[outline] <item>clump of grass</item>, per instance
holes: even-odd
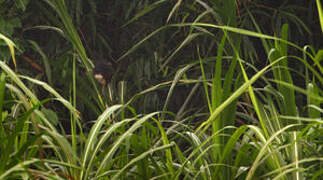
[[[137,43],[117,61],[121,61],[154,37],[172,28],[179,32],[188,32],[178,46],[171,51],[162,63],[156,63],[168,81],[158,82],[143,90],[129,95],[124,81],[115,89],[111,81],[108,90],[117,97],[120,104],[114,104],[110,101],[104,102],[100,92],[96,90],[97,104],[103,111],[92,121],[87,123],[85,128],[81,118],[84,113],[77,110],[79,92],[76,86],[77,74],[76,59],[80,59],[87,71],[91,72],[91,65],[63,0],[53,2],[46,1],[55,9],[62,21],[62,28],[74,48],[71,96],[68,100],[45,82],[16,73],[5,63],[1,61],[0,104],[1,115],[0,128],[1,145],[0,166],[0,179],[34,178],[51,179],[257,179],[319,179],[322,175],[322,146],[320,140],[322,136],[322,93],[320,84],[322,84],[321,49],[317,53],[310,46],[300,47],[289,40],[289,28],[287,24],[281,27],[279,35],[274,36],[263,34],[255,20],[249,12],[253,24],[257,32],[238,28],[238,16],[235,10],[235,1],[227,1],[223,4],[215,2],[212,7],[200,1],[196,1],[208,11],[201,14],[191,23],[182,23],[166,25],[148,35]],[[268,64],[259,69],[246,58],[242,50],[243,37],[252,37],[260,39],[268,60]],[[45,106],[47,102],[58,101],[70,114],[71,130],[66,134],[63,129],[58,128],[61,123],[59,113]],[[159,93],[165,91],[163,98],[159,96],[159,102],[164,102],[158,112],[142,113],[141,100],[152,93]],[[173,64],[178,53],[188,46],[194,47],[195,55],[190,54],[184,57],[189,59],[189,63],[184,62],[177,67]],[[201,42],[210,37],[216,45],[215,56],[209,55]],[[158,1],[140,12],[126,24],[126,26],[165,2]],[[32,90],[31,85],[40,87],[50,94],[49,98],[41,100]],[[294,74],[295,69],[289,66],[289,61],[297,61],[305,74]],[[167,22],[174,18],[182,2],[178,1],[171,10]],[[14,58],[14,43],[0,33],[0,38],[5,40]],[[220,25],[201,22],[210,13]],[[294,81],[295,77],[302,77],[300,87]],[[88,75],[92,86],[96,88],[90,73]],[[177,93],[178,88],[185,89],[187,93]],[[299,103],[297,97],[302,97],[306,100]],[[296,50],[302,57],[291,54]],[[213,9],[225,9],[219,13]],[[183,102],[175,102],[182,96]],[[92,102],[92,109],[98,110]],[[175,103],[180,107],[173,108]]]

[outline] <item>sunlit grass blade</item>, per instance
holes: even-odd
[[[8,77],[14,81],[24,92],[29,97],[30,97],[32,103],[37,104],[39,102],[38,98],[33,94],[35,93],[32,93],[30,89],[25,86],[25,85],[20,79],[15,72],[14,72],[2,61],[0,61],[0,65],[1,69],[2,69],[7,73]]]
[[[112,114],[114,112],[120,108],[121,108],[121,105],[115,105],[111,107],[106,109],[99,117],[96,122],[93,126],[86,141],[84,153],[82,161],[82,167],[85,168],[87,163],[91,156],[91,154],[95,148],[95,146],[98,144],[96,143],[98,140],[98,135],[100,132],[103,125]],[[80,176],[81,178],[82,179],[84,175],[84,171],[82,171]]]
[[[19,172],[26,171],[25,167],[29,165],[33,164],[40,161],[39,159],[34,159],[30,160],[24,161],[9,169],[4,173],[0,175],[0,179],[6,179],[10,177],[8,176],[12,173],[17,172],[17,173]]]
[[[56,97],[56,100],[60,101],[63,104],[76,116],[74,117],[80,118],[80,113],[74,108],[72,104],[63,98],[59,93],[46,83],[38,80],[36,79],[31,78],[27,76],[20,76],[21,78],[26,79],[36,84],[41,86],[45,89],[50,93]]]
[[[3,112],[2,114],[3,110],[4,100],[5,88],[5,84],[6,76],[4,72],[1,72],[0,77],[0,114],[1,112],[0,117],[0,123],[1,125],[3,120],[4,116],[3,118]],[[1,127],[0,132],[2,129],[0,124],[0,126],[0,129]]]
[[[0,32],[0,40],[2,39],[8,46],[10,51],[13,62],[16,69],[17,71],[17,65],[15,57],[15,51],[14,53],[15,44],[8,38],[2,34]]]
[[[306,95],[313,100],[317,101],[316,102],[315,104],[319,104],[323,102],[323,97],[319,94],[315,94],[317,93],[310,92],[302,88],[298,87],[293,84],[278,80],[274,79],[269,79],[269,81],[271,81],[286,87],[294,90],[305,95]]]
[[[264,68],[256,74],[248,81],[246,82],[239,88],[227,99],[216,109],[213,112],[208,119],[199,126],[195,131],[196,132],[202,131],[199,133],[202,133],[209,127],[211,123],[228,105],[237,98],[248,89],[250,85],[256,81],[263,73],[275,64],[279,62],[279,61],[283,59],[282,58],[278,59],[274,62]]]
[[[248,88],[249,95],[254,108],[262,128],[267,139],[269,136],[264,120],[260,111],[260,109],[257,98],[256,97],[252,86],[250,85]],[[239,55],[237,51],[236,53],[238,57],[239,62],[242,73],[245,81],[248,82],[249,80],[249,79],[244,67],[243,66],[242,61],[239,57]]]
[[[85,172],[84,179],[87,179],[89,174],[93,168],[93,165],[95,157],[97,157],[99,151],[102,146],[108,139],[111,135],[113,133],[119,128],[130,122],[134,120],[135,119],[126,119],[122,121],[114,124],[111,126],[109,128],[99,139],[97,145],[96,143],[95,147],[88,158],[86,157],[84,157],[84,161],[85,159],[89,159],[89,160],[87,164],[84,164],[84,168]]]
[[[94,89],[95,90],[100,103],[99,105],[104,108],[104,104],[103,101],[96,84],[93,76],[92,73],[94,66],[93,62],[89,59],[86,53],[85,49],[81,40],[73,23],[72,19],[69,14],[64,0],[58,0],[52,1],[46,0],[46,1],[57,13],[61,19],[63,23],[65,29],[66,37],[71,43],[75,49],[81,61],[84,65],[87,71],[87,75]]]
[[[166,165],[169,171],[171,176],[174,177],[175,174],[173,166],[173,161],[172,154],[171,150],[167,148],[166,150],[165,148],[165,152],[167,161]],[[156,123],[159,129],[161,136],[162,141],[164,146],[168,145],[170,144],[166,133],[162,125],[158,120],[159,119],[152,118]],[[172,144],[175,145],[175,143]]]
[[[93,64],[87,57],[85,49],[74,26],[71,18],[69,14],[66,6],[64,0],[46,1],[47,3],[53,7],[60,17],[64,25],[66,32],[68,40],[70,40],[73,45],[76,49],[81,59],[85,66],[88,71],[91,71],[94,65]]]
[[[197,135],[191,132],[186,132],[186,134],[191,140],[193,147],[192,149],[197,148],[197,149],[199,152],[199,153],[193,162],[191,166],[192,168],[194,167],[198,167],[203,168],[203,172],[201,174],[203,178],[209,177],[209,179],[211,175],[211,171],[208,166],[209,154],[211,148],[213,148],[213,146],[219,146],[219,144],[216,144],[205,147],[201,146],[203,144],[202,140],[204,139],[198,137]],[[183,178],[185,179],[189,177],[189,173]],[[194,171],[194,169],[191,170]]]
[[[262,177],[270,177],[270,175],[275,174],[280,172],[284,172],[287,169],[291,169],[289,168],[295,167],[295,162],[291,163],[281,167],[282,168],[274,170],[270,172],[269,172]],[[315,163],[313,162],[317,161],[323,161],[323,158],[322,158],[316,157],[318,158],[310,158],[302,159],[297,163],[301,164],[311,162]],[[281,177],[282,174],[278,174],[276,177],[277,179],[277,177]]]
[[[182,2],[182,0],[177,0],[177,2],[174,6],[169,14],[167,19],[166,22],[170,22],[169,21],[177,9],[178,9]]]
[[[197,47],[197,51],[200,63],[200,67],[203,80],[203,83],[204,91],[208,105],[208,107],[211,114],[212,112],[213,108],[212,110],[211,100],[209,95],[209,91],[207,83],[207,78],[205,74],[204,65],[203,66],[204,62],[203,64],[202,59],[200,56],[200,53],[198,48]]]
[[[158,114],[158,112],[154,112],[156,113],[153,113],[146,115],[143,117],[139,119],[123,134],[116,140],[109,151],[105,156],[101,162],[95,176],[97,176],[102,173],[102,171],[106,164],[110,161],[117,150],[120,146],[123,141],[128,137],[136,130],[140,127],[142,126],[142,124],[152,117]]]
[[[277,136],[282,133],[286,131],[288,129],[300,125],[298,124],[292,124],[284,127],[280,130],[278,131],[270,137],[262,147],[255,160],[253,164],[250,169],[246,178],[248,180],[252,179],[255,172],[257,168],[260,164],[259,163],[261,159],[265,154],[268,150],[270,153],[270,149],[269,151],[268,147],[276,137]]]
[[[315,62],[314,66],[317,66],[320,70],[321,73],[323,73],[323,68],[321,64],[321,62],[323,59],[323,51],[321,48],[316,54],[314,58],[314,62]]]
[[[192,158],[194,158],[197,154],[201,152],[201,149],[211,141],[217,136],[223,136],[223,131],[230,129],[235,129],[235,127],[229,126],[227,127],[223,127],[225,128],[218,130],[220,131],[215,132],[210,136],[202,142],[196,147],[195,147],[189,155],[187,155],[184,162],[182,162],[180,168],[176,171],[176,175],[175,178],[179,178],[179,176],[184,172],[182,171],[186,171],[185,169],[188,168],[187,173],[192,173],[192,171],[190,170],[194,169],[194,168],[191,163]],[[187,134],[191,134],[191,132],[187,132]],[[198,137],[196,134],[195,137]]]
[[[309,117],[313,118],[317,117],[317,118],[321,117],[321,112],[315,109],[311,107],[313,106],[320,107],[323,101],[323,97],[321,100],[321,101],[314,98],[312,97],[320,97],[319,93],[320,89],[319,88],[314,81],[313,83],[309,83],[307,86],[307,93],[308,91],[307,100],[307,104],[309,105],[308,109]]]
[[[47,128],[43,127],[47,134],[53,139],[49,139],[48,137],[44,138],[47,139],[45,140],[53,144],[57,144],[58,145],[57,149],[63,159],[60,159],[64,161],[65,157],[67,161],[67,162],[74,165],[78,165],[76,164],[79,163],[80,159],[78,159],[77,155],[73,150],[71,145],[67,138],[58,133],[51,130]]]
[[[319,18],[322,32],[323,34],[323,11],[322,7],[321,2],[320,0],[316,0],[316,3],[318,11]]]
[[[189,69],[193,67],[193,64],[190,64],[178,70],[175,76],[173,81],[172,82],[171,86],[168,92],[166,100],[164,104],[163,111],[166,111],[167,109],[168,104],[170,100],[172,94],[176,85],[185,72]]]

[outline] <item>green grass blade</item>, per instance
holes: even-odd
[[[143,153],[137,157],[133,159],[127,164],[119,171],[118,172],[118,173],[111,178],[111,180],[115,180],[119,179],[119,178],[123,172],[133,164],[143,159],[147,156],[152,154],[157,151],[166,150],[174,146],[176,144],[173,142],[169,143],[171,144],[167,144],[159,147],[153,148]]]
[[[94,150],[91,152],[91,156],[87,159],[89,159],[89,163],[82,165],[85,166],[84,169],[86,171],[83,179],[88,179],[88,175],[93,166],[94,160],[97,156],[100,149],[105,142],[111,135],[113,133],[119,128],[124,126],[124,124],[128,123],[134,120],[132,119],[126,119],[122,121],[114,124],[106,131],[102,137],[100,137],[99,141],[95,146]],[[86,159],[86,157],[83,158]]]
[[[323,101],[323,97],[316,93],[310,92],[306,90],[296,86],[293,84],[288,83],[283,81],[281,81],[274,79],[269,79],[269,81],[271,81],[281,85],[282,86],[284,86],[290,89],[292,89],[307,96],[313,100],[311,101],[315,100],[317,102],[314,104],[322,103]]]
[[[320,22],[322,32],[323,34],[323,12],[321,2],[320,0],[316,0],[316,4],[318,9],[318,13]]]
[[[283,172],[287,169],[290,169],[291,167],[295,167],[296,162],[295,164],[295,162],[293,162],[288,164],[284,166],[283,166],[279,169],[274,170],[268,173],[267,173],[263,176],[261,177],[264,177],[279,173],[279,172]],[[297,163],[301,164],[307,163],[312,162],[310,163],[315,163],[315,161],[323,161],[323,158],[315,157],[313,158],[308,158],[302,159]]]
[[[314,58],[314,62],[315,62],[314,66],[318,66],[318,67],[321,71],[322,73],[322,68],[323,70],[321,63],[320,63],[323,59],[323,51],[321,48],[316,54]]]
[[[24,92],[31,100],[31,101],[33,104],[37,104],[39,101],[36,96],[32,93],[30,89],[25,86],[25,85],[20,79],[15,72],[14,72],[2,61],[0,61],[0,65],[1,69],[2,69],[7,73],[8,77],[12,79]]]
[[[29,165],[33,164],[40,161],[39,159],[34,159],[30,160],[24,161],[9,169],[4,173],[0,175],[0,179],[7,179],[10,174],[14,172],[19,172],[27,170],[24,168]]]
[[[76,139],[77,133],[77,125],[76,127],[77,119],[78,117],[73,114],[75,113],[70,113],[71,115],[70,121],[71,125],[71,129],[72,143],[72,147],[74,152],[77,152],[77,137]],[[73,69],[72,76],[73,80],[72,93],[72,104],[75,109],[76,109],[76,92],[77,94],[76,87],[76,58],[77,57],[73,56]],[[82,128],[80,128],[80,135],[82,135]]]
[[[246,82],[239,88],[214,111],[207,120],[200,125],[195,131],[196,132],[202,131],[199,133],[202,133],[209,127],[211,122],[229,105],[243,93],[248,89],[250,85],[256,81],[263,73],[275,64],[282,60],[282,58],[278,59],[274,62],[264,68],[256,74],[248,81]]]
[[[168,148],[166,149],[165,150],[166,157],[167,161],[167,164],[166,164],[171,176],[174,177],[175,173],[174,169],[173,168],[173,162],[171,150]],[[167,135],[162,125],[157,119],[153,118],[152,118],[156,123],[159,129],[164,146],[169,145],[170,145]]]
[[[74,107],[71,103],[64,99],[59,93],[46,83],[38,80],[36,79],[31,78],[27,76],[19,76],[22,78],[41,86],[50,93],[56,97],[56,100],[60,101],[63,104],[75,115],[78,119],[80,118],[79,114],[80,114]]]
[[[2,124],[4,116],[3,118],[3,108],[4,102],[5,86],[5,82],[6,76],[4,72],[1,72],[0,79],[0,124],[1,124]],[[1,128],[0,130],[1,132]],[[1,126],[3,125],[1,125],[0,125]]]
[[[2,38],[3,42],[4,40],[7,45],[8,45],[11,55],[15,68],[17,69],[17,65],[16,62],[14,49],[15,45],[11,40],[2,34],[0,32],[0,41]]]
[[[137,121],[137,122],[133,124],[130,128],[115,141],[112,147],[109,151],[105,156],[103,160],[101,161],[98,169],[95,176],[99,176],[98,175],[103,172],[101,172],[106,164],[108,162],[112,159],[114,154],[124,140],[128,137],[136,130],[145,122],[149,119],[153,117],[153,116],[158,114],[158,112],[154,112],[156,113],[153,113],[146,115],[138,120]]]
[[[66,32],[68,40],[70,40],[73,45],[77,51],[79,55],[87,70],[87,71],[91,71],[94,66],[93,64],[87,57],[85,49],[74,26],[71,18],[69,14],[64,0],[60,0],[50,1],[46,0],[47,3],[53,7],[60,17],[64,25]]]
[[[189,34],[183,41],[174,51],[165,61],[162,65],[160,69],[164,69],[166,66],[179,51],[193,40],[200,36],[204,34],[205,33],[191,33],[193,34]]]
[[[185,72],[192,67],[193,67],[193,64],[189,64],[182,68],[177,71],[173,81],[172,82],[171,86],[167,95],[167,96],[166,100],[164,104],[163,111],[166,111],[167,110],[167,106],[170,100],[171,96],[173,93],[175,87],[178,82]]]
[[[171,18],[176,10],[178,9],[182,2],[182,0],[177,0],[177,2],[174,6],[169,14],[167,19],[166,22],[168,23]]]
[[[45,71],[48,82],[51,85],[53,85],[52,81],[52,77],[51,68],[49,62],[49,61],[46,55],[36,42],[34,41],[29,40],[29,42],[41,56],[45,67]]]
[[[99,117],[96,121],[96,122],[91,129],[85,145],[84,155],[82,161],[82,167],[85,168],[86,166],[86,164],[97,143],[99,133],[101,130],[101,128],[106,121],[112,114],[114,112],[120,108],[121,108],[121,105],[115,105],[111,107],[106,109]],[[84,171],[83,170],[80,176],[82,180],[84,173]]]
[[[53,8],[57,13],[61,19],[63,23],[65,29],[66,37],[71,43],[77,52],[78,55],[81,61],[84,65],[86,69],[87,73],[87,76],[92,84],[94,89],[95,90],[100,103],[99,105],[103,108],[104,104],[101,96],[97,87],[96,83],[92,74],[92,71],[94,67],[94,65],[87,55],[84,47],[71,18],[69,14],[64,0],[58,0],[52,1],[46,0],[46,1],[49,5],[53,7]]]
[[[124,27],[133,22],[139,18],[150,12],[165,2],[167,2],[167,0],[160,0],[158,1],[157,1],[153,3],[152,4],[147,6],[142,10],[138,13],[131,19],[122,26],[123,27]]]
[[[199,48],[197,48],[198,57],[200,62],[200,67],[202,75],[203,81],[203,85],[206,98],[208,104],[209,112],[212,113],[213,107],[212,109],[211,100],[209,95],[209,91],[207,83],[207,79],[205,74],[204,67],[202,60],[202,58],[200,56]]]
[[[72,147],[67,138],[58,133],[47,128],[43,127],[45,131],[52,139],[46,139],[46,141],[51,141],[50,143],[55,144],[57,147],[58,145],[59,153],[61,150],[61,153],[60,154],[63,159],[60,160],[62,161],[66,161],[71,164],[76,165],[78,164],[80,160],[79,159],[77,156],[78,155],[74,152]],[[53,139],[55,141],[52,141]]]
[[[261,159],[265,154],[268,150],[270,153],[270,149],[268,149],[268,147],[276,137],[288,129],[294,127],[298,125],[299,124],[292,124],[284,127],[271,136],[262,147],[258,154],[256,158],[247,175],[246,180],[250,180],[252,179],[255,172],[257,168],[260,164],[259,163]]]
[[[316,83],[312,82],[314,83],[309,83],[307,86],[307,104],[315,106],[320,107],[323,101],[323,97],[321,101],[317,100],[314,98],[312,97],[319,97],[319,92],[320,90],[316,84]],[[320,112],[310,107],[308,107],[308,111],[309,117],[313,118],[317,117],[318,119],[321,115]]]
[[[251,85],[248,88],[249,93],[251,100],[252,103],[255,110],[260,123],[266,137],[267,139],[269,136],[264,119],[260,111],[260,108],[258,104],[257,99],[255,95],[254,91]],[[242,60],[238,57],[239,62],[242,72],[244,79],[247,83],[249,80],[249,79],[245,70],[242,63]],[[239,56],[238,53],[237,56]]]
[[[216,136],[220,136],[223,131],[230,129],[235,129],[235,127],[229,126],[228,127],[224,127],[224,128],[219,130],[219,131],[213,133],[212,135],[202,142],[196,147],[193,150],[186,158],[186,160],[182,163],[180,168],[176,171],[176,174],[175,179],[178,179],[181,174],[186,167],[187,166],[192,166],[191,163],[189,163],[191,159],[195,157],[196,154],[200,153],[202,148],[215,138]],[[195,137],[199,137],[193,133],[188,132],[187,134],[194,134]],[[193,169],[195,168],[193,167],[192,167]]]
[[[212,111],[221,104],[222,98],[222,82],[221,78],[222,70],[222,60],[225,43],[227,37],[227,33],[225,31],[218,48],[216,60],[215,73],[212,84],[213,84],[212,89]]]
[[[224,160],[229,157],[232,151],[235,147],[236,144],[240,137],[241,136],[243,135],[248,128],[248,126],[242,126],[238,128],[233,134],[225,145],[224,149],[219,161],[216,163],[223,163]],[[220,168],[221,166],[217,166],[215,172],[213,173],[218,174],[220,170]]]

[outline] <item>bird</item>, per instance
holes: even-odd
[[[114,67],[112,63],[110,61],[106,60],[98,60],[95,64],[94,70],[93,71],[93,75],[96,80],[100,85],[101,83],[103,90],[104,88],[108,82],[110,82],[114,71]]]

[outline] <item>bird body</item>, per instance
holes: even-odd
[[[95,79],[103,86],[105,86],[111,79],[114,71],[113,64],[110,62],[106,60],[101,60],[95,63],[95,67],[93,73]]]

